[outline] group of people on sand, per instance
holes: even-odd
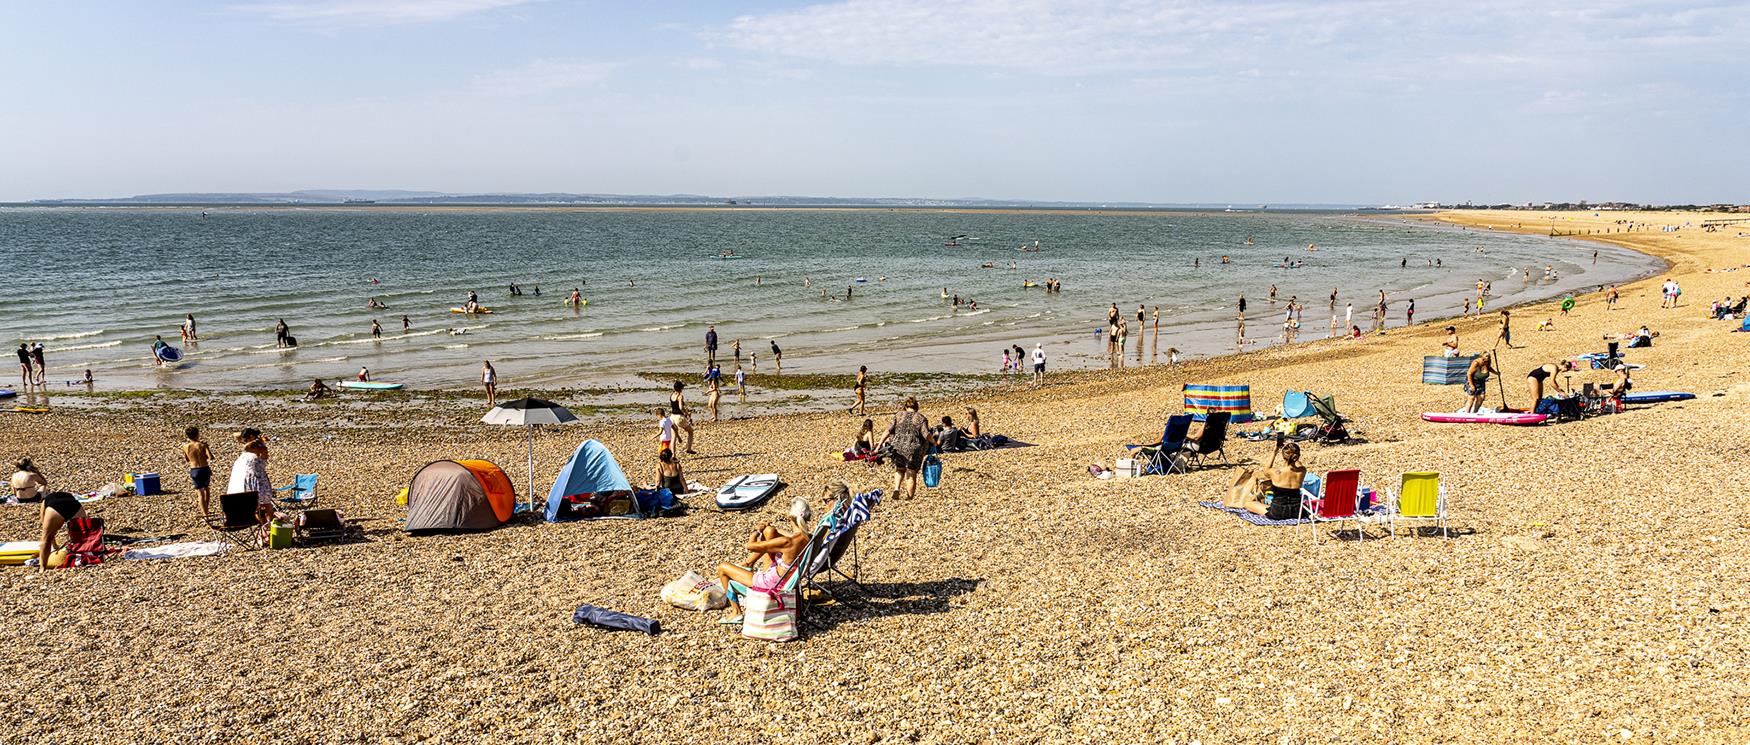
[[[76,494],[66,491],[51,491],[49,479],[31,458],[26,457],[17,462],[9,484],[19,502],[41,501],[40,536],[36,564],[39,569],[60,568],[75,560],[60,539],[63,530],[68,531],[69,542],[73,539],[71,525],[90,516],[83,501]],[[254,524],[263,529],[277,516],[274,500],[275,491],[268,474],[268,438],[258,428],[242,428],[233,436],[240,449],[229,474],[226,494],[251,493],[256,496]],[[185,463],[198,505],[200,519],[210,525],[213,518],[211,499],[212,451],[198,427],[190,426],[184,430],[179,453]]]

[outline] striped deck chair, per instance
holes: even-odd
[[[1230,415],[1230,421],[1234,423],[1252,422],[1254,415],[1252,410],[1249,385],[1228,385],[1186,384],[1183,389],[1184,411],[1194,415],[1197,420],[1205,420],[1210,413],[1225,412]]]

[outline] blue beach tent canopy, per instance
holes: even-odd
[[[1308,392],[1291,390],[1285,392],[1282,407],[1282,418],[1291,419],[1313,416],[1316,412],[1311,404]]]
[[[544,518],[549,522],[558,522],[566,512],[561,508],[566,496],[610,492],[632,492],[631,486],[609,450],[598,441],[592,439],[582,442],[559,472],[548,496]]]

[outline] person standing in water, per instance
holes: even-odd
[[[1242,292],[1238,298],[1237,307],[1239,320],[1243,323],[1247,306],[1247,302]]]
[[[853,387],[854,397],[854,403],[849,407],[848,412],[854,415],[866,415],[867,366],[860,366],[855,378]],[[1008,353],[1005,349],[1005,358]],[[1008,371],[1005,366],[1005,373]]]
[[[411,326],[409,317],[404,314],[401,318],[401,323],[404,334],[410,331]]]
[[[210,447],[201,439],[199,427],[191,426],[185,429],[186,441],[180,449],[189,470],[190,478],[198,498],[201,518],[205,520],[210,514],[210,484],[212,473],[210,465]]]
[[[488,407],[496,407],[496,393],[497,375],[495,369],[488,359],[482,361],[481,377],[487,400]]]
[[[742,351],[740,339],[738,338],[732,341],[731,350],[738,367],[742,358]]]
[[[276,346],[280,348],[285,348],[289,346],[289,327],[286,323],[283,318],[279,318],[274,328],[276,336]]]
[[[33,379],[33,363],[30,349],[26,343],[21,343],[17,350],[17,357],[19,362],[21,374],[21,387],[28,388],[32,385]]]
[[[31,354],[34,364],[35,369],[36,381],[39,387],[46,385],[46,374],[45,351],[42,342],[38,341],[33,344],[31,348]]]
[[[185,341],[198,341],[198,336],[195,317],[191,314],[186,314],[182,329],[182,336]]]
[[[380,340],[382,335],[382,330],[379,321],[375,319],[372,319],[371,324],[371,333],[374,339]]]
[[[1158,305],[1152,308],[1153,332],[1152,348],[1151,356],[1158,356],[1159,350],[1160,318],[1160,313]]]

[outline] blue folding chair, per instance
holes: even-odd
[[[1159,443],[1146,445],[1127,445],[1126,449],[1141,450],[1139,454],[1148,456],[1148,462],[1142,471],[1143,475],[1166,475],[1174,470],[1174,455],[1183,450],[1186,436],[1195,417],[1190,414],[1171,415],[1164,426],[1162,438]],[[1182,464],[1177,470],[1183,471]]]
[[[281,504],[288,507],[307,508],[317,503],[317,474],[297,474],[292,485],[276,488],[276,492],[291,491],[290,495],[276,500]]]

